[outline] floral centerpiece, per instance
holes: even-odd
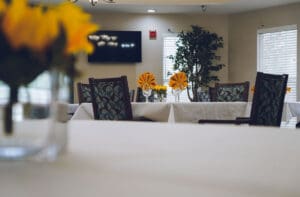
[[[161,85],[156,85],[153,90],[154,90],[159,100],[160,101],[164,100],[162,99],[166,97],[167,91],[167,86]]]
[[[139,87],[144,90],[149,89],[153,89],[156,85],[156,80],[154,74],[150,72],[145,72],[141,74],[140,73],[137,83],[138,83],[138,87]]]
[[[176,72],[178,73],[174,73],[171,77],[169,81],[169,86],[174,90],[178,90],[176,89],[183,90],[187,87],[188,84],[187,79],[187,78],[186,74],[183,72]]]
[[[179,101],[179,96],[182,91],[188,86],[187,77],[185,73],[183,72],[176,72],[171,76],[169,81],[169,85],[172,89],[172,93],[173,93],[175,97],[175,101]]]
[[[146,99],[146,102],[148,102],[148,98],[151,94],[152,93],[152,89],[156,86],[156,80],[154,74],[150,72],[145,72],[141,74],[140,74],[137,82],[138,86],[139,87],[141,88]]]
[[[83,12],[81,8],[69,2],[63,2],[59,4],[33,4],[26,1],[28,0],[0,0],[0,70],[0,80],[4,81],[10,88],[10,99],[5,110],[5,132],[10,135],[13,130],[11,117],[13,104],[17,102],[18,98],[18,87],[31,83],[38,75],[47,70],[58,70],[64,72],[73,77],[76,73],[74,66],[75,56],[80,52],[85,52],[89,53],[93,51],[93,45],[87,41],[87,36],[98,29],[98,26],[90,22],[90,15]]]

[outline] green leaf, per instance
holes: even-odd
[[[186,32],[182,31],[178,34],[179,39],[176,43],[177,49],[175,56],[167,57],[174,60],[174,69],[178,69],[186,73],[188,78],[189,82],[193,84],[192,88],[192,92],[197,92],[197,87],[204,86],[208,87],[210,82],[219,80],[217,76],[212,76],[210,72],[215,72],[220,70],[226,65],[217,63],[221,59],[220,56],[216,55],[217,51],[221,48],[223,48],[223,38],[219,36],[215,33],[211,33],[203,28],[196,25],[191,25],[191,31]],[[194,101],[197,95],[192,95],[195,97],[191,97],[189,94],[189,98]]]

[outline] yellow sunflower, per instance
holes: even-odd
[[[1,0],[0,1],[0,14],[6,9],[6,5],[5,1]]]
[[[38,6],[32,6],[27,3],[27,0],[12,0],[10,4],[6,5],[3,1],[0,0],[0,15],[3,11],[3,21],[1,25],[2,29],[12,48],[17,49],[24,47],[37,51],[41,51],[48,47],[60,34],[61,27],[66,32],[66,39],[65,54],[74,54],[80,52],[84,52],[91,53],[93,50],[93,45],[88,42],[87,36],[92,33],[98,30],[98,26],[90,22],[91,16],[88,14],[83,12],[81,8],[71,3],[65,2],[58,5],[49,5],[46,10],[42,5]]]
[[[55,12],[57,12],[59,20],[62,22],[64,29],[66,32],[67,36],[67,40],[66,53],[70,54],[74,54],[82,51],[88,53],[94,52],[93,51],[93,46],[87,39],[88,35],[96,31],[99,27],[96,25],[90,22],[91,16],[88,14],[83,12],[82,9],[74,4],[68,3],[69,2],[64,2],[55,8]]]

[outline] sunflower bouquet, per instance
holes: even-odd
[[[155,89],[153,89],[157,96],[160,101],[162,101],[164,97],[165,98],[167,94],[167,86],[161,85],[157,85],[153,88]]]
[[[156,80],[154,74],[150,72],[145,72],[141,74],[140,74],[137,82],[138,86],[139,87],[143,90],[154,89],[154,88],[156,85]]]
[[[6,113],[11,115],[12,105],[17,102],[18,96],[18,88],[23,85],[27,85],[32,81],[40,74],[47,70],[57,70],[71,76],[75,75],[76,71],[74,65],[76,55],[80,52],[92,53],[93,49],[93,45],[87,41],[87,36],[97,30],[98,26],[90,22],[90,15],[85,13],[78,7],[72,3],[66,1],[58,4],[35,4],[27,2],[27,0],[0,0],[0,70],[0,80],[4,81],[10,88],[10,100],[6,107]],[[6,119],[6,131],[11,133],[11,117],[8,115]]]
[[[188,85],[187,78],[186,74],[183,72],[176,72],[178,73],[174,73],[170,78],[169,82],[169,86],[174,90],[184,90],[187,86]]]

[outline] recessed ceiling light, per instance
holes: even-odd
[[[156,10],[154,9],[148,9],[147,12],[150,13],[156,13]]]

